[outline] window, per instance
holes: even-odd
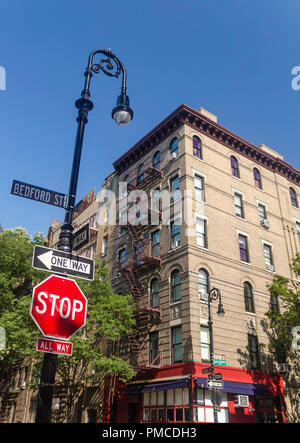
[[[238,217],[243,218],[245,218],[244,217],[243,198],[241,194],[237,193],[234,193],[235,214]]]
[[[197,246],[204,247],[202,248],[207,248],[207,221],[198,217],[196,219],[196,242]]]
[[[270,309],[271,311],[279,313],[279,303],[278,296],[275,294],[271,294],[270,297]]]
[[[172,341],[172,361],[173,365],[175,363],[182,362],[183,358],[182,353],[182,335],[181,326],[178,326],[171,329]]]
[[[119,265],[122,269],[123,268],[125,267],[126,253],[126,249],[123,249],[119,251]]]
[[[259,350],[257,337],[253,335],[248,335],[248,348],[250,364],[250,368],[253,369],[260,369]]]
[[[138,168],[137,177],[137,185],[143,182],[144,180],[144,164],[143,164]]]
[[[249,259],[248,245],[248,241],[247,237],[241,234],[239,234],[238,237],[239,247],[240,253],[240,257],[241,261],[247,262],[251,261]]]
[[[258,189],[262,189],[262,186],[261,175],[258,169],[256,168],[253,169],[254,181],[255,187],[260,188]]]
[[[174,270],[171,275],[171,303],[176,302],[181,300],[181,278],[179,270]]]
[[[151,242],[152,252],[152,256],[157,257],[161,256],[160,255],[160,231],[158,230],[151,234]]]
[[[198,272],[198,287],[199,295],[202,294],[208,294],[209,292],[209,277],[208,272],[204,269],[200,269]]]
[[[214,416],[213,405],[211,397],[211,391],[200,388],[194,388],[193,409],[193,422],[214,423]],[[229,423],[228,404],[227,397],[227,393],[222,392],[222,401],[219,409],[218,416],[218,423]]]
[[[156,169],[160,170],[160,151],[158,151],[154,154],[153,159],[153,167]]]
[[[159,306],[159,282],[156,278],[152,280],[150,286],[150,306],[153,308],[158,308]]]
[[[208,362],[210,362],[210,343],[209,328],[205,326],[201,326],[200,329],[201,349],[201,361],[205,363]]]
[[[240,178],[239,169],[238,160],[233,156],[230,157],[231,168],[232,176],[237,177],[235,178]]]
[[[201,141],[197,136],[193,136],[193,156],[199,159],[202,159],[202,145]]]
[[[103,244],[102,251],[102,255],[105,256],[107,255],[108,237],[109,236],[104,236],[106,237],[103,237]]]
[[[177,157],[178,155],[178,138],[174,138],[171,143],[170,146],[170,150],[171,154],[175,153]]]
[[[176,176],[170,180],[170,185],[172,196],[172,200],[174,201],[178,200],[180,196],[179,187],[179,178],[180,177]]]
[[[196,174],[195,173],[194,182],[195,192],[195,196],[196,200],[204,202],[204,179],[203,177]]]
[[[183,422],[191,421],[190,411],[191,409],[189,392],[189,388],[177,388],[175,389],[147,392],[143,393],[143,407],[142,422],[154,422],[158,423]]]
[[[158,331],[154,331],[149,334],[149,363],[152,364],[158,364],[159,354],[159,342]]]
[[[180,228],[179,221],[177,220],[172,222],[171,223],[171,246],[173,247],[180,246]]]
[[[292,188],[289,189],[290,193],[290,197],[292,206],[296,207],[297,208],[298,208],[298,204],[297,195],[294,189]]]
[[[296,229],[298,240],[299,244],[300,242],[300,222],[296,222]]]
[[[258,212],[260,221],[262,221],[266,219],[267,219],[266,211],[266,207],[264,205],[259,203],[258,206]]]
[[[244,285],[244,294],[245,308],[246,312],[249,312],[254,313],[254,305],[253,292],[251,284],[249,282],[245,282]]]
[[[267,244],[263,244],[264,254],[265,259],[265,263],[267,267],[267,268],[272,267],[273,267],[272,247],[271,246]]]

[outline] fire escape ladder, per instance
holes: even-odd
[[[148,363],[145,359],[142,349],[134,333],[134,332],[128,335],[131,349],[133,354],[136,358],[136,361],[134,365],[136,367],[140,367],[144,368],[147,367]],[[138,363],[141,362],[141,364]]]

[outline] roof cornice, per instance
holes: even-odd
[[[259,165],[271,171],[279,174],[291,182],[296,184],[300,184],[300,171],[295,168],[280,158],[272,155],[227,129],[193,109],[183,104],[147,134],[129,150],[112,164],[119,174],[123,173],[127,169],[145,155],[151,151],[180,127],[185,124],[241,155],[250,159]]]

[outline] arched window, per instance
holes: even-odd
[[[158,151],[154,154],[153,159],[153,167],[156,169],[160,170],[160,151]]]
[[[208,294],[209,292],[209,276],[208,272],[204,269],[200,269],[198,272],[198,286],[199,296],[202,294]]]
[[[202,145],[201,141],[197,136],[193,136],[193,155],[197,158],[202,159]]]
[[[299,208],[298,207],[298,202],[296,193],[294,189],[290,187],[289,189],[290,193],[290,197],[292,206]]]
[[[258,169],[256,168],[254,168],[253,171],[254,179],[254,183],[257,188],[262,189],[262,184],[261,175]]]
[[[237,177],[235,178],[240,178],[239,169],[239,167],[238,160],[233,156],[230,157],[231,168],[232,176]]]
[[[144,164],[141,164],[138,169],[137,176],[137,184],[139,184],[143,182],[144,180]]]
[[[173,154],[177,156],[178,156],[178,138],[174,138],[171,143],[170,145],[170,149],[171,155]]]
[[[244,294],[245,308],[246,312],[249,312],[254,313],[254,305],[253,290],[251,285],[249,282],[245,282],[244,285]]]
[[[179,270],[174,270],[171,275],[171,301],[173,302],[180,301],[181,299],[181,278]]]
[[[159,306],[159,282],[157,278],[156,278],[152,280],[150,286],[150,306],[153,308],[158,308]]]

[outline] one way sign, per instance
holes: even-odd
[[[34,248],[33,260],[32,263],[33,268],[50,272],[69,275],[87,280],[94,280],[94,260],[92,259],[57,250],[37,245]]]

